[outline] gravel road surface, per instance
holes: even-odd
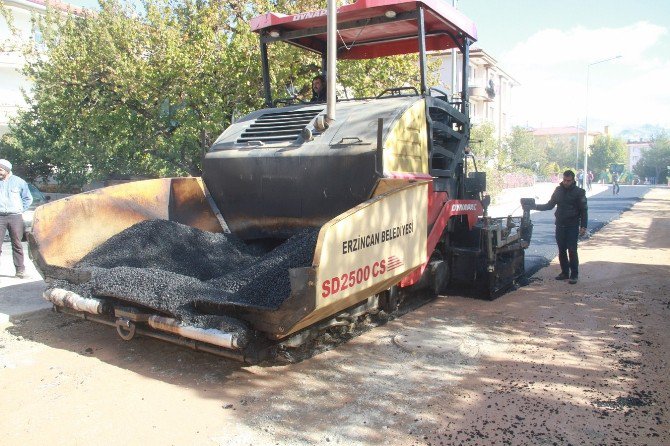
[[[668,366],[670,359],[670,188],[653,188],[629,210],[580,245],[581,273],[577,286],[554,280],[558,268],[555,262],[535,275],[530,284],[491,302],[446,295],[416,310],[301,363],[282,366],[250,367],[150,339],[121,340],[112,328],[45,311],[34,313],[0,331],[0,443],[11,445],[167,444],[184,445],[662,445],[670,445],[670,392]]]

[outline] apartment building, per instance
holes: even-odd
[[[635,166],[640,160],[643,153],[651,147],[651,141],[640,140],[638,141],[628,141],[627,144],[628,153],[627,166],[626,165],[627,170],[632,170]]]
[[[482,49],[474,47],[470,51],[470,58],[468,78],[468,91],[470,107],[471,122],[475,125],[486,121],[494,124],[498,140],[503,138],[511,131],[511,121],[513,94],[513,89],[520,84],[502,69],[495,58]],[[452,51],[430,53],[432,58],[436,58],[440,61],[439,72],[439,83],[447,92],[451,93],[452,77]],[[462,72],[456,71],[456,87],[453,93],[455,99],[459,99],[462,83]],[[462,54],[457,50],[456,56],[459,67]]]
[[[588,140],[586,137],[585,129],[580,126],[567,126],[565,127],[556,127],[538,128],[533,130],[533,134],[536,144],[546,147],[548,145],[560,143],[582,149],[585,147],[585,139],[590,147],[597,136],[602,134],[602,132],[589,130]]]
[[[33,28],[33,18],[37,15],[46,13],[47,5],[64,13],[83,14],[84,9],[57,1],[39,0],[2,0],[2,8],[8,12],[9,22],[0,14],[0,136],[8,131],[8,124],[10,120],[25,103],[23,92],[30,92],[30,81],[23,76],[21,72],[25,63],[23,52],[23,47],[33,41],[39,42],[42,36]]]

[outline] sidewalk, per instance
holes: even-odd
[[[25,314],[52,307],[50,303],[43,299],[42,294],[45,288],[45,283],[29,258],[27,243],[23,243],[27,278],[19,279],[14,277],[15,271],[12,259],[12,251],[10,242],[3,242],[0,258],[0,327]]]
[[[509,215],[517,217],[522,216],[522,210],[520,204],[520,198],[534,198],[537,203],[546,203],[550,198],[558,183],[537,183],[533,186],[505,189],[495,198],[495,204],[488,207],[488,212],[491,217],[505,217]],[[609,185],[593,183],[591,191],[587,191],[587,197],[606,191]],[[538,212],[533,210],[531,213]]]

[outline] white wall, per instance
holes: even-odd
[[[0,54],[0,135],[7,133],[9,120],[16,114],[20,107],[25,106],[22,90],[30,91],[31,82],[20,73],[25,62],[22,52],[22,47],[29,42],[32,37],[32,15],[45,11],[43,6],[20,0],[2,0],[4,6],[10,13],[13,18],[12,24],[18,35],[13,35],[5,19],[0,16],[0,40],[3,50]]]
[[[513,96],[512,92],[515,82],[506,75],[494,65],[490,65],[490,60],[484,60],[479,54],[471,58],[470,62],[468,83],[469,87],[488,87],[489,78],[493,80],[496,94],[494,100],[490,102],[470,98],[471,123],[480,124],[486,121],[494,123],[497,138],[503,138],[511,131],[510,118]],[[440,62],[438,74],[439,87],[451,93],[451,81],[452,77],[451,62],[451,50],[443,53],[434,53],[429,57],[437,57]],[[457,52],[456,93],[460,93],[462,72],[461,65],[462,56]]]

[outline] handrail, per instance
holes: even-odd
[[[383,96],[387,93],[391,93],[391,96],[399,96],[401,91],[408,90],[412,90],[414,93],[414,95],[418,96],[419,94],[418,90],[414,87],[409,86],[411,87],[394,87],[388,88],[382,91],[376,98],[377,99],[381,98]]]
[[[296,96],[292,97],[280,98],[278,98],[273,101],[273,106],[276,106],[275,107],[279,104],[281,104],[292,105],[296,103],[299,104],[308,104],[311,102],[307,102],[302,100]]]
[[[431,95],[431,92],[434,91],[442,95],[446,98],[446,101],[444,101],[449,103],[449,97],[448,93],[441,89],[437,87],[429,87],[428,90],[428,95]]]

